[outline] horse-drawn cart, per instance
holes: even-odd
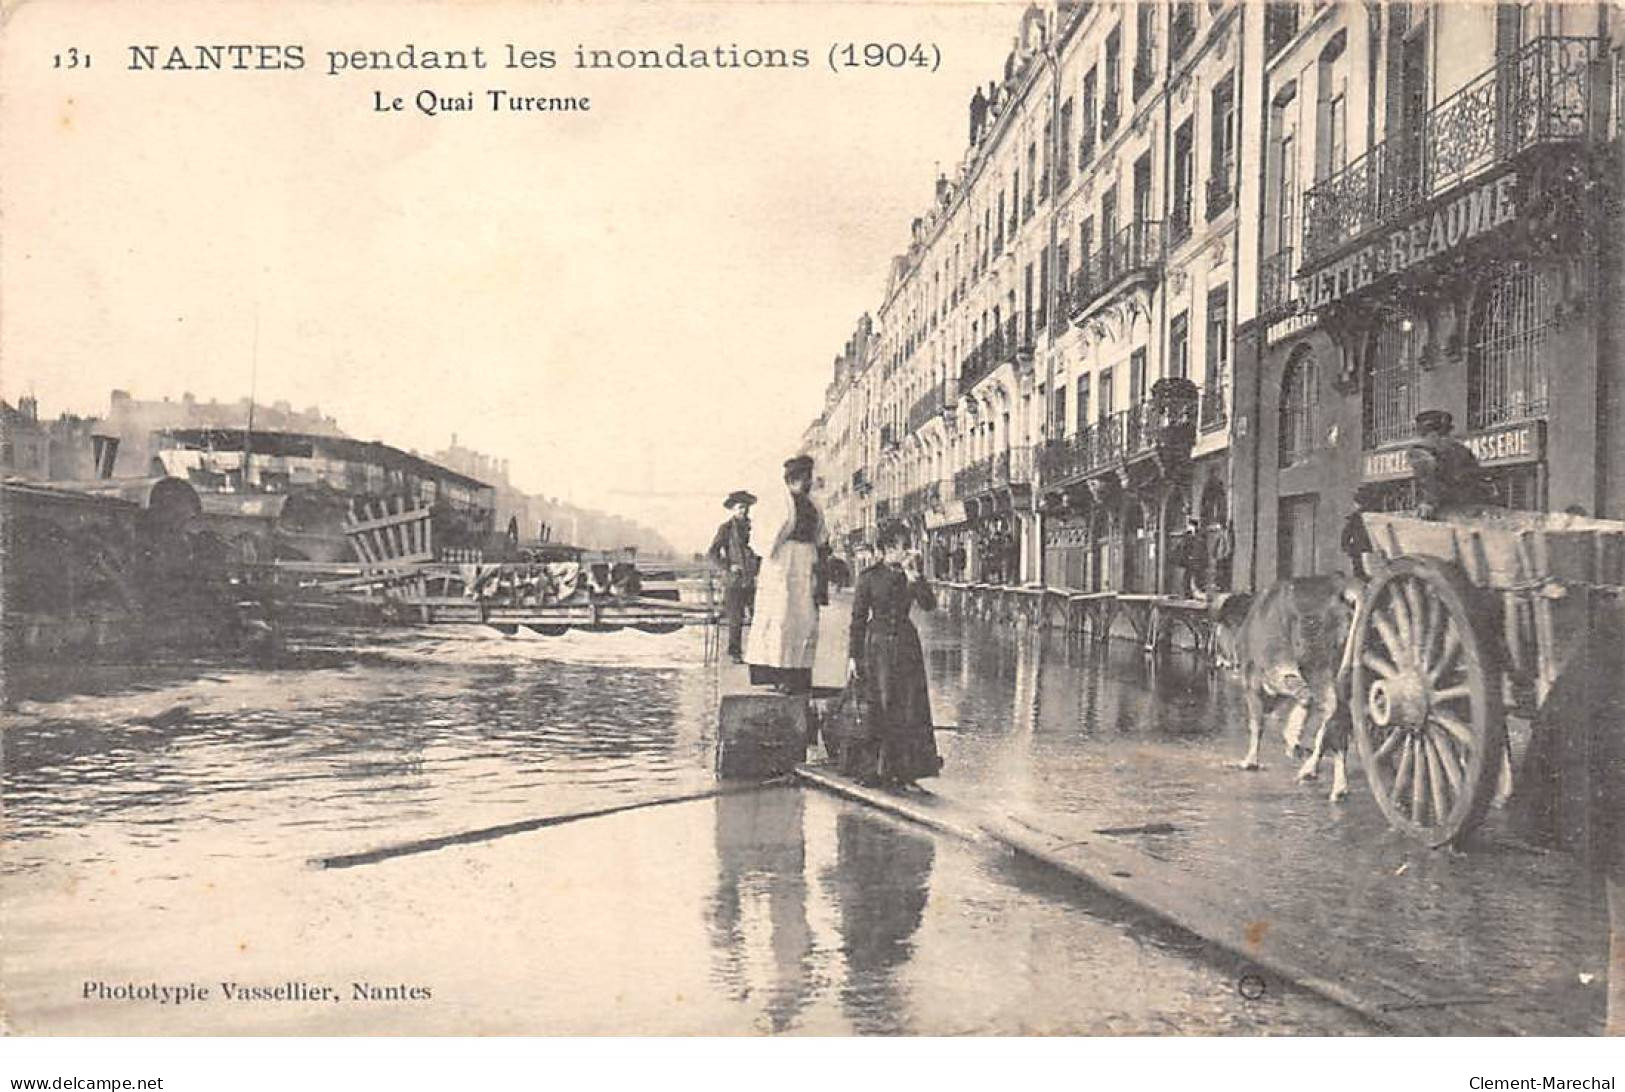
[[[1363,514],[1372,549],[1370,571],[1350,634],[1342,666],[1354,736],[1370,788],[1387,818],[1397,828],[1433,846],[1455,844],[1475,828],[1511,775],[1506,719],[1509,712],[1530,718],[1533,735],[1584,728],[1590,716],[1603,667],[1591,657],[1596,607],[1625,595],[1625,523],[1567,515],[1476,509],[1435,521],[1388,513]]]

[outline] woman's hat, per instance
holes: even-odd
[[[814,464],[813,458],[806,455],[799,455],[784,461],[784,473],[786,477],[802,475],[811,475]]]
[[[741,505],[753,505],[757,503],[757,497],[748,491],[742,490],[736,490],[729,494],[724,503],[724,507],[729,509]]]

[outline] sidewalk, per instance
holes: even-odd
[[[1272,734],[1263,772],[1246,773],[1227,767],[1245,748],[1244,720],[1233,681],[1172,689],[1145,675],[1136,651],[1118,645],[1103,658],[1078,655],[1049,637],[939,627],[926,639],[938,723],[954,727],[937,735],[948,765],[926,794],[876,794],[809,767],[803,777],[930,825],[1034,856],[1284,978],[1315,990],[1394,1030],[1415,1034],[1596,1034],[1603,1028],[1609,931],[1600,881],[1570,855],[1536,851],[1500,836],[1493,816],[1482,845],[1466,853],[1428,850],[1389,830],[1351,760],[1349,801],[1335,806],[1326,800],[1329,783],[1300,784]]]

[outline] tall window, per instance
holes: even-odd
[[[1098,386],[1098,418],[1103,421],[1110,417],[1115,412],[1114,399],[1114,377],[1112,368],[1105,368],[1100,374],[1100,380]]]
[[[1100,241],[1102,246],[1110,246],[1116,233],[1117,221],[1118,189],[1115,185],[1107,189],[1102,199],[1100,218]]]
[[[1022,293],[1022,321],[1021,332],[1022,344],[1026,345],[1032,342],[1035,327],[1034,316],[1034,299],[1033,295],[1034,279],[1033,265],[1029,263],[1024,267]]]
[[[1089,425],[1091,375],[1085,374],[1078,378],[1076,385],[1076,412],[1077,428],[1080,433]]]
[[[1119,114],[1119,103],[1121,84],[1121,27],[1113,29],[1107,38],[1104,76],[1102,134],[1107,137],[1115,130]]]
[[[1337,36],[1322,51],[1317,66],[1318,98],[1317,102],[1315,171],[1317,182],[1341,170],[1347,163],[1347,118],[1346,95],[1347,78],[1338,62],[1343,55],[1345,38]]]
[[[1415,412],[1416,372],[1425,337],[1424,324],[1408,318],[1389,320],[1380,328],[1368,347],[1365,364],[1362,397],[1363,446],[1368,449],[1411,437]]]
[[[1305,461],[1313,451],[1318,403],[1318,374],[1314,353],[1306,346],[1296,351],[1289,360],[1283,376],[1279,418],[1278,448],[1280,467],[1286,467]]]
[[[1146,349],[1141,348],[1133,351],[1129,362],[1130,373],[1129,405],[1134,406],[1141,402],[1146,396],[1148,361]]]
[[[1171,211],[1171,229],[1174,244],[1190,235],[1194,177],[1193,119],[1187,119],[1175,133],[1173,160],[1173,207]]]
[[[1209,293],[1207,303],[1206,350],[1206,366],[1200,406],[1201,425],[1205,429],[1217,428],[1225,422],[1224,389],[1230,355],[1230,340],[1228,286],[1216,289]]]
[[[1084,77],[1081,95],[1081,127],[1078,163],[1080,171],[1087,167],[1092,158],[1096,142],[1097,128],[1097,108],[1096,97],[1097,71],[1092,67]]]
[[[1174,317],[1170,325],[1170,350],[1168,374],[1175,378],[1189,378],[1188,313],[1182,313]]]
[[[1023,197],[1022,218],[1023,223],[1033,215],[1035,204],[1034,192],[1037,173],[1037,143],[1030,143],[1027,152],[1027,186]]]
[[[1548,393],[1546,342],[1555,324],[1557,291],[1552,279],[1519,262],[1509,266],[1481,290],[1472,311],[1468,370],[1468,424],[1475,429],[1546,414]]]
[[[1283,134],[1279,144],[1277,219],[1277,253],[1295,248],[1294,223],[1296,200],[1296,145],[1293,133],[1289,130]]]
[[[1154,19],[1160,4],[1140,3],[1136,9],[1136,46],[1132,85],[1133,96],[1137,101],[1153,82],[1152,62]]]
[[[1231,184],[1235,169],[1234,79],[1232,74],[1224,77],[1212,92],[1211,107],[1211,147],[1207,213],[1209,220],[1230,206],[1233,196]]]
[[[1143,223],[1152,219],[1151,153],[1148,151],[1136,161],[1133,171],[1133,203],[1132,214],[1135,223]]]
[[[1058,194],[1070,185],[1072,159],[1070,153],[1072,135],[1074,103],[1069,97],[1062,105],[1059,121],[1058,146],[1061,151],[1056,166],[1056,190]],[[1046,155],[1050,154],[1046,147]]]
[[[1265,4],[1265,59],[1271,58],[1289,43],[1296,34],[1298,26],[1298,6],[1296,0],[1289,2],[1275,2]]]
[[[1065,436],[1066,431],[1066,396],[1067,392],[1065,387],[1057,387],[1054,393],[1053,435],[1058,439]]]
[[[1042,170],[1040,181],[1038,199],[1041,203],[1049,196],[1052,184],[1051,159],[1051,150],[1054,138],[1054,120],[1046,120],[1043,129],[1042,152]]]

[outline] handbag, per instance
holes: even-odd
[[[820,732],[827,757],[843,775],[859,779],[871,778],[877,773],[880,754],[879,740],[867,715],[867,703],[861,692],[861,682],[854,682],[845,688],[833,706],[820,721]]]

